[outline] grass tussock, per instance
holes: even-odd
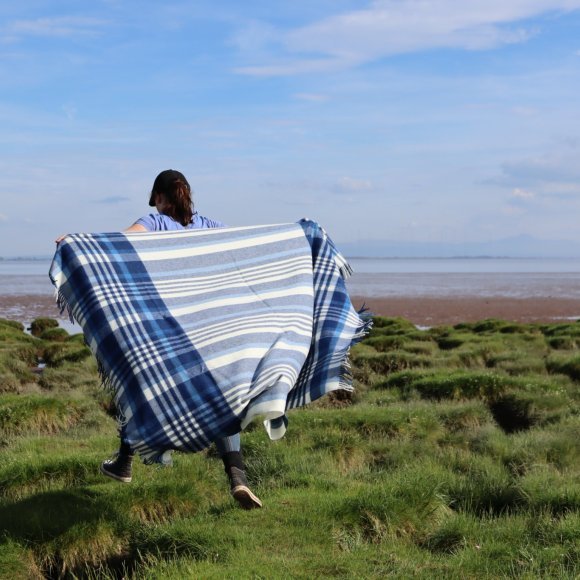
[[[580,355],[574,355],[576,356],[569,357],[553,356],[547,360],[546,365],[547,370],[551,373],[558,373],[566,375],[575,381],[580,381]]]
[[[56,397],[41,395],[30,395],[25,397],[9,394],[5,394],[0,400],[0,436],[6,437],[27,434],[55,434],[63,430],[67,430],[79,423],[87,411],[87,403],[72,398]]]
[[[286,438],[272,443],[257,423],[242,435],[250,485],[266,504],[263,510],[244,513],[229,496],[225,474],[215,450],[193,455],[176,455],[174,468],[162,469],[135,463],[133,484],[122,485],[102,477],[97,466],[117,446],[110,395],[100,388],[96,365],[80,335],[68,336],[51,318],[35,321],[31,335],[18,323],[0,319],[0,442],[4,459],[0,465],[0,576],[10,578],[179,578],[268,577],[571,578],[580,576],[580,361],[578,353],[580,324],[515,324],[498,319],[420,330],[404,319],[377,318],[370,336],[351,350],[355,390],[293,412]]]

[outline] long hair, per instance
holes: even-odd
[[[193,215],[193,204],[190,185],[184,175],[178,171],[170,169],[162,172],[155,179],[151,193],[149,204],[151,206],[155,206],[155,195],[160,194],[164,196],[166,204],[164,212],[185,227],[189,225],[192,221]]]

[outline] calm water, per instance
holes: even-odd
[[[495,259],[491,258],[469,259],[358,259],[349,260],[355,273],[347,283],[351,294],[358,296],[376,297],[381,296],[442,296],[483,296],[488,297],[501,296],[518,298],[539,297],[580,298],[580,259]]]
[[[350,294],[361,297],[400,296],[418,297],[423,296],[466,296],[547,297],[580,298],[580,259],[390,259],[373,259],[356,258],[349,260],[355,273],[347,282]],[[53,288],[47,276],[50,264],[48,260],[0,260],[0,317],[18,318],[24,321],[36,315],[56,315],[52,310]],[[32,297],[26,302],[20,302],[18,297]]]
[[[53,295],[53,287],[48,277],[51,260],[0,260],[0,301],[2,296],[35,295]]]
[[[511,274],[530,273],[580,273],[580,259],[560,258],[547,259],[542,258],[388,258],[353,258],[348,260],[356,273],[365,274],[379,273],[416,274],[430,273],[441,274],[453,273],[462,274],[501,273]]]
[[[27,327],[34,318],[45,316],[58,319],[61,326],[71,333],[80,333],[80,326],[71,324],[65,314],[61,316],[54,300],[54,289],[48,277],[48,272],[50,265],[50,260],[0,260],[0,317],[20,321]]]

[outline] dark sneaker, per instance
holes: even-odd
[[[234,498],[242,508],[248,510],[262,507],[262,503],[260,499],[246,486],[237,486],[231,489],[231,493]]]
[[[116,457],[103,461],[100,466],[100,472],[104,475],[124,483],[130,483],[132,480],[132,467],[133,455],[117,454]]]
[[[229,475],[231,490],[231,494],[241,507],[248,510],[262,507],[262,501],[249,489],[245,473],[244,471],[236,467],[230,467],[228,475]]]

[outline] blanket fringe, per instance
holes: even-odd
[[[359,326],[354,334],[351,342],[351,346],[355,345],[363,339],[371,330],[373,326],[373,315],[368,308],[364,302],[363,304],[357,313],[361,322]]]
[[[69,320],[72,323],[76,322],[75,321],[72,313],[72,309],[70,305],[63,294],[60,290],[56,290],[56,294],[55,297],[57,306],[61,315],[66,310]]]
[[[101,387],[107,392],[113,396],[116,403],[117,394],[117,390],[113,384],[113,382],[100,357],[95,353],[94,353],[96,360],[98,373],[101,383]],[[61,315],[66,310],[69,319],[72,324],[76,322],[73,316],[71,307],[63,294],[60,290],[56,290],[56,302]],[[120,430],[127,422],[127,420],[119,414],[120,410],[119,405],[116,405],[117,409],[117,423]],[[85,345],[90,346],[87,342],[85,336]]]
[[[349,351],[346,353],[339,377],[339,385],[338,389],[347,391],[351,392],[354,391],[353,383],[353,379],[352,366],[350,360],[350,348]]]
[[[337,261],[337,266],[339,267],[339,271],[343,279],[346,280],[352,276],[353,274],[353,270],[349,263],[343,258],[344,259],[340,262]]]
[[[352,384],[353,380],[352,366],[350,359],[350,348],[361,341],[370,331],[373,325],[373,318],[372,314],[364,303],[357,313],[360,320],[360,324],[353,336],[349,347],[344,359],[339,378],[339,388],[343,390],[350,391],[355,390]]]
[[[103,362],[99,356],[95,354],[97,364],[97,368],[102,388],[114,398],[117,412],[116,418],[119,430],[127,424],[127,419],[121,415],[120,405],[119,405],[117,400],[118,390],[113,383],[111,376],[104,366]]]

